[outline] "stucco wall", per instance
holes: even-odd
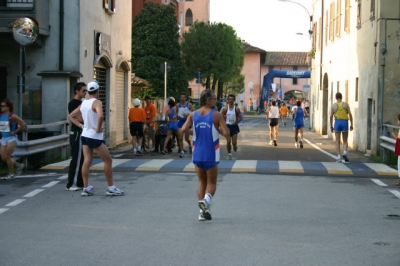
[[[349,147],[364,152],[369,148],[373,154],[379,154],[379,138],[381,131],[380,122],[386,122],[395,123],[400,99],[399,90],[400,79],[397,74],[399,70],[399,38],[397,33],[400,29],[398,21],[388,21],[385,35],[385,18],[399,18],[399,1],[390,0],[381,5],[381,1],[376,1],[375,18],[370,19],[370,2],[362,2],[361,27],[357,28],[357,3],[351,3],[350,16],[350,34],[343,31],[345,10],[344,1],[342,3],[341,32],[340,37],[336,37],[336,27],[334,41],[329,41],[325,46],[325,34],[329,34],[324,26],[323,45],[323,58],[321,66],[321,51],[317,49],[314,61],[313,59],[311,109],[312,113],[311,122],[316,132],[323,133],[325,125],[329,129],[331,124],[324,125],[325,118],[323,114],[325,110],[329,117],[330,107],[335,101],[335,93],[339,90],[343,95],[343,100],[349,102],[354,120],[354,131],[349,134]],[[314,21],[319,22],[321,15],[321,1],[314,1]],[[324,96],[324,74],[327,87],[326,94],[327,100],[325,105],[323,100]],[[384,61],[381,51],[382,45],[386,42],[386,53]],[[330,1],[324,1],[324,11],[329,10]],[[383,103],[380,99],[379,92],[383,92]],[[331,130],[327,130],[328,135],[332,137]],[[347,94],[345,88],[346,81],[348,85]],[[358,95],[357,92],[357,78],[358,80]],[[324,25],[327,20],[324,16]],[[321,40],[318,34],[316,39]]]

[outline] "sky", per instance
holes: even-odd
[[[312,0],[290,0],[293,2],[284,2],[277,0],[210,0],[210,22],[221,22],[231,26],[235,29],[237,36],[251,45],[267,51],[293,51],[306,52],[311,49],[311,40],[307,33],[310,28],[310,23],[309,14],[312,14]],[[306,35],[298,35],[295,33],[302,33]],[[302,5],[291,3],[296,2]]]

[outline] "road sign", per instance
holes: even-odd
[[[253,93],[253,88],[250,88],[250,93]]]

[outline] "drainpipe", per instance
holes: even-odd
[[[59,38],[59,71],[63,71],[64,59],[64,0],[60,0],[60,19]]]

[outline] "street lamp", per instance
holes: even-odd
[[[311,14],[309,12],[307,8],[301,4],[300,3],[289,0],[279,0],[277,1],[288,2],[299,5],[300,6],[305,10],[306,10],[307,13],[310,19],[310,28],[308,32],[309,32],[310,40],[311,38],[313,33],[312,28],[312,18],[313,18]],[[305,34],[300,34],[296,33],[299,35],[303,35]]]

